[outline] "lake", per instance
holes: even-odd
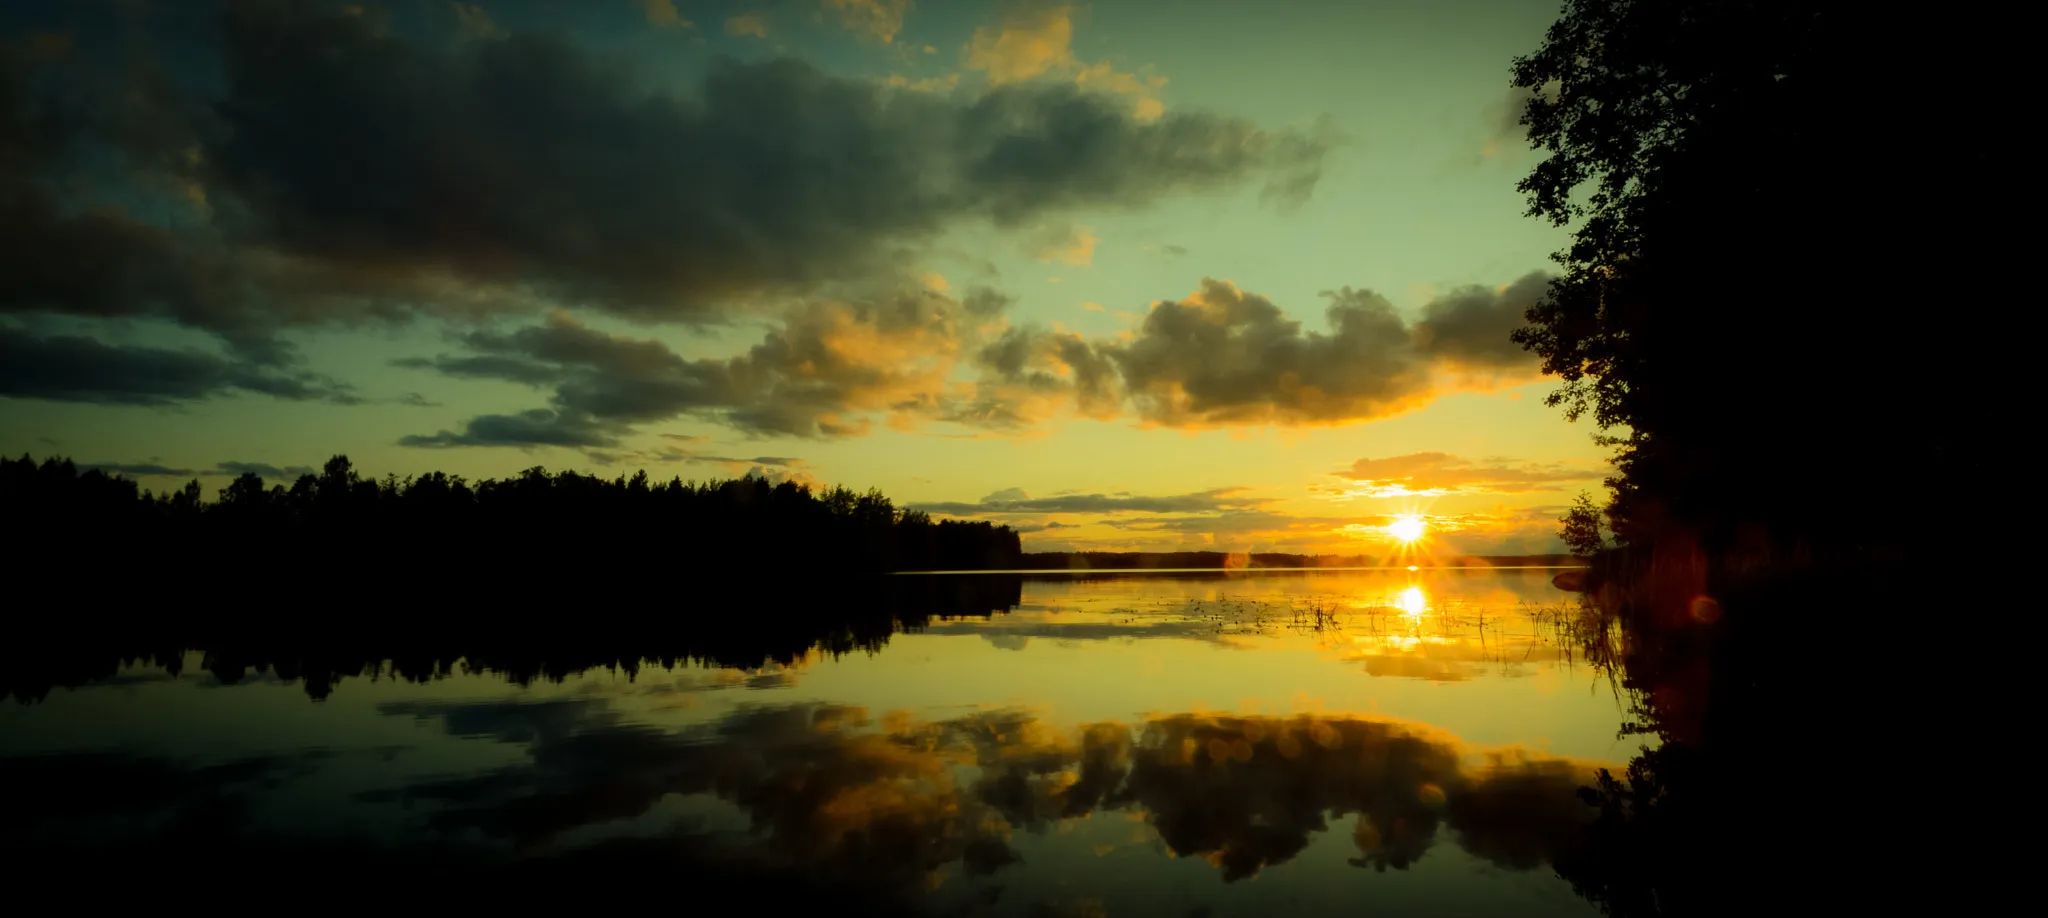
[[[28,691],[9,673],[19,701],[0,702],[0,800],[6,801],[5,854],[64,852],[122,863],[212,848],[244,859],[303,849],[323,863],[547,870],[612,862],[857,905],[991,915],[1594,914],[1552,867],[1570,854],[1591,811],[1575,794],[1597,768],[1626,764],[1644,740],[1619,735],[1627,707],[1575,628],[1576,598],[1551,587],[1551,569],[1024,575],[997,615],[933,618],[904,631],[733,668],[650,651],[676,665],[538,667],[538,672],[465,660],[425,667],[374,663],[325,679],[291,678],[304,667],[221,665],[224,651],[168,650]],[[967,575],[904,575],[946,591]]]

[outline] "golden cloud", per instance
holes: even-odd
[[[694,24],[681,16],[673,0],[639,0],[648,23],[658,28],[691,28]]]
[[[842,26],[864,39],[887,45],[901,32],[906,14],[912,4],[910,0],[823,0],[824,7],[837,13]]]
[[[1534,463],[1497,459],[1482,463],[1441,452],[1420,452],[1378,459],[1362,458],[1332,475],[1356,483],[1342,491],[1347,496],[1391,497],[1438,496],[1455,493],[1518,493],[1560,490],[1563,483],[1599,480],[1603,474],[1601,470],[1555,463]]]

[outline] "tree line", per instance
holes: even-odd
[[[1859,870],[1896,858],[1890,839],[1963,832],[1950,811],[1866,806],[1952,764],[1942,734],[1977,735],[1962,720],[1987,708],[1974,698],[1943,706],[1917,680],[1865,678],[1863,667],[1886,654],[1856,645],[1901,624],[1973,612],[2013,580],[1953,573],[1950,564],[2012,531],[2010,502],[1971,492],[2023,478],[2023,349],[2032,344],[2004,267],[2032,263],[2030,236],[2010,229],[2028,153],[1996,138],[2026,101],[2029,32],[1972,8],[1902,9],[1845,0],[1569,0],[1539,46],[1512,65],[1527,136],[1540,159],[1520,182],[1532,215],[1571,231],[1557,278],[1514,336],[1563,384],[1549,402],[1597,424],[1616,461],[1604,500],[1588,494],[1567,512],[1559,536],[1592,563],[1588,611],[1619,623],[1624,683],[1637,701],[1637,729],[1661,741],[1586,792],[1599,811],[1587,858],[1560,873],[1608,915],[1728,914],[1765,904],[1780,911],[1844,911],[1859,894],[1893,908],[1913,894],[1913,870],[1874,884]],[[1792,818],[1815,830],[1801,843],[1825,858],[1772,857],[1758,830]],[[1929,901],[1967,909],[1945,871],[1927,870]],[[1916,734],[1898,711],[1937,711]]]
[[[877,490],[823,489],[753,477],[704,481],[652,481],[644,471],[611,479],[535,466],[508,478],[471,481],[439,471],[407,477],[365,478],[343,455],[285,485],[245,472],[206,500],[198,481],[157,494],[124,477],[56,458],[24,457],[0,461],[0,505],[20,578],[77,596],[149,577],[151,589],[200,585],[213,597],[239,586],[290,584],[328,591],[370,582],[416,595],[534,595],[534,591],[584,597],[628,588],[680,597],[704,579],[778,572],[782,583],[829,576],[932,569],[965,570],[1015,568],[1022,552],[1016,531],[986,522],[934,521],[925,513],[899,508]],[[84,574],[66,585],[56,578]]]
[[[2002,480],[2016,470],[2019,430],[2010,402],[2027,335],[1995,330],[2009,287],[1992,265],[2027,264],[2026,236],[2005,229],[2012,201],[1978,182],[2020,169],[2017,148],[1985,139],[1984,130],[2009,118],[2026,53],[1977,16],[1905,16],[1845,0],[1677,0],[1570,0],[1538,49],[1514,62],[1512,82],[1524,96],[1522,125],[1541,158],[1520,182],[1532,215],[1572,231],[1558,277],[1515,337],[1564,383],[1550,403],[1595,422],[1617,453],[1601,514],[1576,514],[1581,546],[1590,520],[1627,545],[1686,539],[1710,554],[1810,551],[1824,554],[1917,553],[1925,536],[1897,525],[1901,493],[1940,482]],[[1995,501],[1952,501],[1971,524],[1996,525]],[[1915,80],[1892,79],[1909,47]]]

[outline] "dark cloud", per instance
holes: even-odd
[[[257,462],[225,461],[216,465],[215,474],[238,476],[244,474],[253,474],[267,478],[296,478],[302,475],[314,474],[315,470],[307,466],[296,466],[282,467],[267,463]]]
[[[33,55],[12,46],[0,66],[1,226],[0,301],[8,310],[168,317],[262,348],[283,325],[525,308],[540,300],[659,320],[717,321],[763,297],[898,274],[902,252],[965,220],[1018,228],[1072,209],[1143,206],[1168,195],[1258,180],[1289,201],[1313,188],[1327,144],[1321,137],[1262,130],[1242,120],[1188,110],[1140,121],[1116,101],[1069,85],[1015,84],[957,97],[895,91],[867,80],[833,78],[800,61],[715,62],[691,92],[668,92],[557,37],[467,28],[464,42],[394,29],[386,19],[313,5],[231,1],[167,13],[182,26],[161,50],[176,66],[96,48],[67,55]]]
[[[135,345],[111,345],[88,337],[69,335],[40,336],[0,326],[0,396],[141,405],[170,405],[237,393],[252,393],[290,400],[322,400],[345,404],[361,402],[348,387],[317,375],[194,350],[176,350]]]
[[[750,458],[743,458],[709,455],[698,455],[690,457],[692,461],[712,463],[721,463],[784,467],[804,464],[802,459],[790,457],[762,456]]]
[[[443,430],[433,435],[407,435],[398,441],[401,446],[418,447],[513,446],[603,447],[617,445],[620,429],[608,427],[585,416],[548,409],[533,409],[513,414],[488,414],[469,419],[461,431]]]
[[[196,468],[173,467],[151,461],[138,463],[90,463],[81,467],[132,476],[201,477],[235,477],[245,474],[255,474],[264,478],[289,479],[316,472],[313,468],[306,466],[282,467],[263,462],[223,461],[210,468]]]
[[[1119,368],[1124,386],[1140,415],[1153,423],[1184,427],[1258,423],[1292,425],[1334,423],[1394,414],[1435,394],[1440,369],[1470,373],[1533,370],[1533,362],[1506,336],[1543,288],[1542,275],[1530,275],[1491,298],[1473,287],[1427,304],[1412,330],[1383,296],[1351,287],[1328,293],[1327,332],[1306,331],[1271,301],[1222,281],[1205,279],[1199,292],[1183,300],[1156,302],[1133,340],[1095,345]]]
[[[98,463],[83,465],[87,469],[96,469],[101,471],[133,476],[171,476],[182,477],[198,475],[199,471],[188,468],[171,467],[155,462],[141,463]]]
[[[1122,391],[1115,367],[1103,352],[1075,333],[1052,331],[1029,325],[1013,327],[975,353],[974,362],[981,372],[971,400],[953,405],[943,419],[990,428],[1007,429],[1021,428],[1052,415],[1069,405],[1081,415],[1106,419],[1120,412]]]
[[[471,354],[408,359],[403,364],[461,377],[494,378],[552,389],[552,408],[473,419],[469,430],[405,438],[405,445],[517,445],[612,446],[635,426],[689,415],[723,423],[751,433],[830,438],[861,433],[869,428],[868,415],[883,414],[909,419],[955,414],[947,382],[961,350],[978,337],[985,318],[976,315],[970,302],[1001,302],[1000,296],[972,291],[962,301],[925,289],[859,302],[815,301],[795,310],[742,355],[724,359],[685,359],[658,341],[609,334],[559,312],[546,323],[506,333],[473,332],[460,339]]]
[[[1414,345],[1419,352],[1433,358],[1485,367],[1516,365],[1529,359],[1527,353],[1509,337],[1513,331],[1525,324],[1525,313],[1547,293],[1550,276],[1533,272],[1498,290],[1476,285],[1461,287],[1431,301],[1424,307],[1423,316],[1414,326]]]
[[[1430,301],[1412,326],[1376,293],[1348,288],[1330,293],[1329,333],[1308,331],[1265,298],[1212,279],[1186,300],[1157,302],[1134,338],[1091,342],[1074,333],[1007,323],[1000,313],[1008,298],[980,287],[958,299],[930,290],[909,290],[852,302],[819,299],[793,311],[746,353],[732,358],[687,360],[657,341],[611,335],[559,313],[547,323],[507,333],[475,332],[461,338],[470,353],[400,361],[457,377],[495,378],[553,390],[551,413],[490,417],[505,432],[531,429],[532,437],[443,435],[407,438],[414,445],[612,445],[638,425],[690,414],[757,434],[830,437],[864,433],[877,415],[901,427],[937,420],[994,430],[1024,429],[1067,411],[1105,420],[1130,409],[1148,423],[1182,428],[1235,424],[1325,424],[1387,416],[1428,400],[1447,387],[1526,378],[1534,364],[1507,336],[1547,284],[1534,273],[1495,292],[1472,286]],[[956,365],[973,369],[972,383],[953,382]]]
[[[911,509],[953,515],[1003,514],[1012,513],[1051,514],[1178,513],[1211,513],[1225,510],[1254,507],[1268,503],[1270,499],[1239,496],[1243,488],[1220,488],[1187,494],[1158,496],[1088,494],[1071,494],[1033,499],[1021,489],[1012,488],[990,494],[977,503],[937,502],[911,505]]]
[[[1348,288],[1326,293],[1328,332],[1306,330],[1269,299],[1211,278],[1185,300],[1155,302],[1134,338],[1088,341],[1077,335],[1027,326],[1010,328],[974,355],[982,373],[972,398],[945,417],[992,427],[1020,427],[1069,405],[1085,417],[1112,418],[1129,406],[1145,422],[1174,427],[1263,424],[1304,425],[1337,423],[1392,415],[1432,398],[1446,387],[1491,384],[1533,375],[1534,363],[1508,336],[1547,287],[1547,276],[1533,273],[1497,291],[1475,286],[1460,288],[1423,306],[1421,319],[1407,324],[1386,299],[1370,291]]]

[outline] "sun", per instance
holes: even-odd
[[[1411,544],[1421,539],[1425,535],[1426,525],[1420,517],[1409,515],[1400,517],[1386,525],[1386,531],[1391,537],[1404,544]]]

